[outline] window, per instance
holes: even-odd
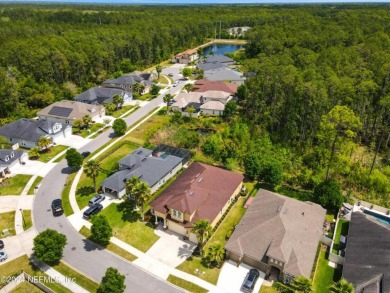
[[[9,156],[7,155],[5,158],[6,163],[9,159]]]
[[[173,217],[180,219],[184,218],[183,217],[183,214],[180,212],[176,210],[173,210]]]
[[[10,157],[13,158],[14,156],[14,152],[11,152]]]

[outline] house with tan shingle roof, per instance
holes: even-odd
[[[165,228],[189,238],[190,241],[197,243],[197,238],[195,234],[191,232],[194,223],[199,219],[208,219],[213,228],[242,189],[243,174],[235,173],[227,170],[201,163],[193,163],[166,189],[150,204],[157,224],[157,220],[162,220]]]
[[[187,64],[196,60],[199,59],[199,56],[196,50],[191,49],[187,49],[186,51],[176,54],[174,58],[172,60],[173,63]]]
[[[323,224],[326,212],[320,205],[309,202],[304,202],[265,190],[260,190],[256,195],[244,216],[239,223],[225,246],[228,258],[238,263],[244,263],[263,271],[267,277],[289,283],[295,276],[303,276],[310,278],[315,259],[316,253],[323,231]]]

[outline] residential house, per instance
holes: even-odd
[[[122,197],[126,192],[125,188],[127,180],[135,176],[138,177],[149,185],[152,193],[153,193],[160,187],[170,178],[176,174],[182,167],[186,159],[178,154],[174,155],[170,154],[170,150],[161,151],[157,148],[155,151],[140,147],[118,162],[119,166],[119,170],[115,173],[103,181],[101,186],[104,193],[113,194],[118,197]]]
[[[191,241],[197,243],[197,236],[191,232],[195,222],[200,219],[205,219],[209,221],[212,227],[214,227],[230,205],[234,202],[242,187],[243,175],[212,166],[200,163],[193,163],[166,189],[150,204],[153,213],[156,221],[163,220],[163,227],[187,237]]]
[[[189,116],[190,114],[186,112],[188,107],[192,106],[193,107],[195,111],[190,115],[193,117],[198,117],[200,112],[200,107],[202,103],[202,93],[199,93],[192,92],[188,93],[179,93],[175,98],[175,102],[171,105],[171,109],[174,111],[178,111],[183,115]]]
[[[244,263],[265,272],[267,278],[279,280],[288,283],[296,276],[303,276],[310,279],[317,250],[322,234],[326,210],[319,205],[308,201],[304,202],[261,189],[256,195],[244,216],[239,223],[225,246],[227,253],[227,258],[239,263]]]
[[[350,221],[344,260],[342,276],[354,285],[354,293],[361,293],[372,292],[379,293],[390,293],[390,217],[382,216],[374,217],[370,215],[359,212],[353,212]],[[382,221],[377,218],[380,217]]]
[[[220,67],[222,68],[212,69],[204,71],[204,79],[210,80],[213,81],[223,81],[233,83],[239,85],[243,84],[245,82],[246,78],[244,77],[242,72],[237,71],[237,70],[226,67]]]
[[[25,164],[26,160],[28,159],[28,155],[27,152],[23,151],[8,149],[0,149],[0,177],[4,177],[6,175],[4,174],[8,174],[12,173],[13,168],[18,164]]]
[[[196,50],[188,49],[186,51],[176,54],[174,58],[172,60],[173,63],[187,64],[197,60],[198,58],[199,60],[199,56]]]
[[[133,88],[136,83],[140,83],[144,86],[144,90],[140,93],[143,94],[148,93],[153,84],[153,75],[150,73],[144,73],[137,71],[135,71],[129,74],[125,75],[124,75],[114,79],[109,79],[103,82],[102,86],[104,87],[113,88],[119,88],[131,93],[133,92]]]
[[[238,86],[237,84],[230,83],[222,81],[214,81],[203,79],[199,80],[195,82],[193,91],[196,92],[206,92],[212,90],[217,91],[221,91],[231,93],[229,94],[233,96],[236,94]]]
[[[40,137],[43,136],[49,137],[52,141],[54,143],[59,139],[63,137],[68,137],[72,134],[72,130],[70,126],[66,124],[49,120],[38,120],[22,118],[21,119],[0,127],[0,135],[3,136],[9,140],[11,144],[19,144],[19,146],[26,148],[31,148],[36,147]]]
[[[121,89],[115,88],[97,87],[93,87],[81,93],[74,98],[76,101],[85,103],[90,104],[99,105],[104,104],[113,103],[113,97],[116,95],[120,95],[124,99],[124,103],[128,102],[128,101],[132,100],[132,92],[127,92]]]
[[[63,100],[54,103],[48,106],[37,113],[39,120],[48,120],[65,124],[72,125],[75,119],[82,119],[85,115],[89,115],[94,122],[105,115],[105,108],[100,105],[92,105],[75,101]]]
[[[203,69],[204,71],[226,67],[228,67],[234,64],[234,60],[232,58],[222,55],[210,55],[205,58],[198,61],[197,67]]]

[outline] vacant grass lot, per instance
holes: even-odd
[[[195,284],[185,280],[172,275],[169,275],[167,279],[167,281],[186,290],[190,292],[199,293],[206,293],[209,291]]]
[[[37,176],[30,188],[28,192],[28,195],[34,195],[34,191],[36,186],[40,184],[43,178],[43,177],[38,176],[38,178]]]
[[[113,229],[114,236],[129,244],[142,251],[142,252],[146,252],[159,238],[154,232],[154,228],[148,223],[142,222],[140,220],[140,214],[134,211],[133,207],[129,207],[124,203],[119,204],[111,204],[105,209],[100,213],[105,216],[106,216],[109,223]]]
[[[20,195],[22,192],[24,188],[32,176],[31,175],[27,175],[17,174],[17,175],[10,177],[1,183],[0,184],[0,195]]]
[[[24,231],[25,231],[31,227],[32,227],[32,221],[31,210],[25,210],[21,211],[23,212],[23,217],[22,221],[24,218],[23,227]]]
[[[342,273],[341,269],[336,269],[328,265],[328,261],[327,256],[328,252],[325,248],[321,248],[318,258],[317,263],[315,274],[313,282],[313,292],[320,293],[328,293],[329,291],[328,286],[334,281],[338,281],[341,277],[341,273]]]
[[[37,287],[27,281],[24,281],[14,288],[10,293],[39,293],[44,292]]]
[[[15,215],[15,211],[10,211],[12,212],[1,213],[0,216],[1,220],[0,221],[0,233],[5,229],[10,229],[9,234],[10,236],[15,235],[14,223]]]
[[[68,146],[58,145],[57,145],[53,147],[48,151],[41,153],[40,152],[39,158],[38,160],[45,163],[49,162],[52,159],[57,155],[68,148]]]
[[[167,115],[154,115],[147,120],[141,125],[136,129],[126,136],[126,138],[129,137],[137,140],[142,142],[142,143],[149,139],[149,138],[163,126],[168,124],[169,120],[169,116]]]

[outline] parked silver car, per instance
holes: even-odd
[[[5,261],[8,257],[6,253],[4,252],[0,252],[0,262],[1,262]]]

